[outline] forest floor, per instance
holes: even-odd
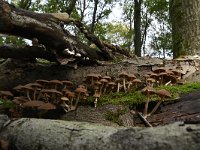
[[[78,107],[78,108],[76,116],[74,112],[63,115],[60,119],[64,120],[83,121],[94,123],[99,123],[104,125],[115,126],[123,125],[124,126],[145,126],[145,123],[140,119],[136,113],[130,113],[134,110],[130,110],[127,106],[117,105],[102,105],[104,106],[99,106],[95,108],[91,106],[82,106]],[[173,101],[167,102],[167,101],[163,103],[158,111],[154,114],[148,117],[147,120],[154,126],[158,126],[172,123],[178,121],[182,121],[186,123],[200,123],[200,91],[196,91],[189,94],[187,94],[181,95],[180,99]],[[150,108],[151,106],[156,104],[150,104]],[[140,107],[138,110],[142,110]],[[126,110],[127,111],[122,111],[122,110]],[[121,110],[121,114],[119,110]]]

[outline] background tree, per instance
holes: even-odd
[[[200,14],[199,16],[200,8],[200,0],[170,0],[170,14],[172,25],[173,50],[173,54],[174,58],[178,57],[182,55],[194,55],[198,53],[199,53],[200,41]]]

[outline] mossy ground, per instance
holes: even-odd
[[[147,97],[139,91],[133,91],[125,93],[123,92],[115,93],[105,94],[101,96],[98,102],[101,105],[109,104],[124,105],[136,106],[141,104],[145,102],[147,99]],[[184,94],[192,92],[198,90],[200,90],[200,82],[195,82],[197,83],[186,83],[183,85],[164,86],[159,86],[155,88],[155,90],[164,89],[168,90],[171,93],[172,97],[165,100],[174,100],[179,98],[181,94]],[[155,95],[154,94],[151,98],[151,100],[155,101],[159,100],[159,97]],[[89,97],[88,100],[89,102],[93,102],[94,100],[94,98],[93,97]]]

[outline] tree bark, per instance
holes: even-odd
[[[141,36],[141,8],[142,0],[134,0],[135,4],[134,2],[134,35],[135,33],[134,40],[135,52],[136,56],[141,57],[141,49],[142,45]]]
[[[133,149],[142,150],[161,149],[166,150],[170,148],[171,150],[175,150],[179,149],[184,150],[188,149],[193,150],[198,150],[200,146],[200,140],[199,136],[200,132],[200,125],[187,125],[179,123],[161,127],[149,128],[136,128],[114,127],[104,126],[96,124],[91,124],[84,122],[73,122],[57,120],[52,120],[23,118],[9,122],[7,118],[0,116],[0,123],[1,127],[0,134],[0,139],[4,140],[9,142],[9,148],[20,150],[29,150],[46,149],[51,150],[55,149],[70,150],[88,149],[92,150],[96,149],[107,150],[129,150]]]
[[[173,46],[173,50],[174,58],[176,58],[180,56],[181,55],[194,55],[198,53],[199,53],[200,41],[200,13],[199,15],[200,9],[200,0],[171,0],[170,3],[170,16],[172,24],[172,32]]]

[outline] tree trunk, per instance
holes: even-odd
[[[9,142],[9,149],[26,150],[30,150],[47,149],[49,150],[54,149],[71,150],[88,149],[92,150],[96,149],[107,150],[133,150],[131,149],[144,150],[159,149],[166,150],[168,149],[175,150],[179,149],[184,150],[188,149],[193,150],[198,150],[200,146],[200,140],[199,136],[200,132],[200,125],[184,125],[183,123],[181,127],[178,123],[166,126],[161,127],[149,128],[139,128],[111,127],[94,124],[90,124],[85,122],[73,122],[57,120],[34,119],[26,118],[22,118],[14,121],[6,122],[7,118],[4,116],[0,116],[0,122],[1,128],[0,135],[0,139],[4,140]]]
[[[172,32],[173,46],[173,50],[174,58],[176,58],[182,55],[194,55],[198,53],[199,53],[200,41],[200,13],[199,15],[200,9],[200,0],[171,0],[170,3],[170,16],[172,24]]]
[[[134,40],[135,52],[136,56],[141,57],[141,48],[142,44],[141,37],[141,8],[142,0],[134,0],[135,4],[134,2],[134,35],[135,33]]]

